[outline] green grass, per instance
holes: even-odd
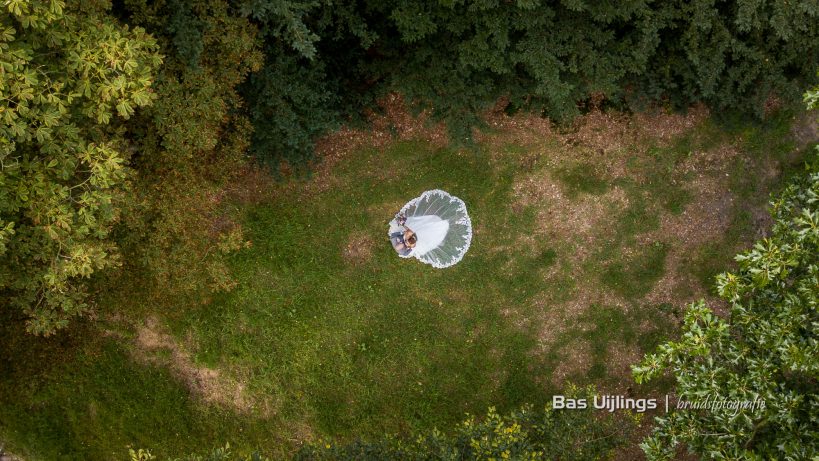
[[[604,194],[609,188],[609,184],[597,170],[595,165],[587,163],[581,163],[567,167],[557,169],[556,177],[564,183],[570,196],[574,197],[581,193],[596,195]]]
[[[703,285],[711,288],[712,293],[716,293],[714,282],[717,275],[734,267],[733,260],[734,255],[752,243],[756,236],[754,218],[751,209],[764,207],[772,193],[776,195],[782,184],[788,183],[784,179],[799,171],[806,154],[814,149],[813,145],[808,146],[797,152],[794,144],[788,135],[794,115],[792,111],[782,110],[763,122],[744,123],[737,121],[731,122],[726,129],[739,137],[739,143],[746,155],[738,157],[733,161],[727,181],[731,191],[735,198],[730,209],[731,220],[727,231],[719,240],[704,244],[699,251],[688,258],[688,263],[692,268],[692,273]],[[780,170],[779,175],[780,179],[767,187],[761,187],[759,178],[767,176],[772,165]]]
[[[253,246],[234,255],[231,266],[239,287],[203,305],[178,300],[172,305],[154,306],[150,300],[106,297],[127,304],[131,312],[154,312],[180,341],[190,347],[195,362],[243,380],[248,394],[268,403],[272,411],[241,413],[204,403],[161,363],[172,358],[167,352],[156,354],[157,365],[134,359],[130,338],[103,337],[92,324],[81,324],[56,339],[41,340],[18,334],[15,322],[4,322],[0,332],[8,342],[0,357],[0,416],[0,441],[27,459],[123,459],[129,446],[150,448],[162,457],[230,443],[241,450],[258,447],[278,458],[288,455],[304,437],[367,438],[395,432],[452,427],[468,413],[481,415],[492,405],[502,412],[525,403],[544,404],[556,390],[550,378],[560,362],[559,346],[582,340],[590,347],[589,369],[568,375],[577,384],[615,385],[623,377],[612,375],[612,345],[646,352],[674,333],[680,306],[650,305],[643,299],[667,271],[668,240],[645,245],[645,234],[660,229],[660,214],[680,215],[692,199],[679,166],[691,153],[740,137],[747,153],[726,178],[736,195],[756,207],[761,202],[753,182],[764,175],[767,161],[785,162],[788,144],[783,140],[787,118],[763,126],[726,131],[709,121],[667,146],[634,146],[627,177],[609,178],[590,164],[572,163],[552,170],[572,200],[604,195],[617,186],[626,194],[627,206],[609,210],[605,231],[582,265],[575,256],[579,244],[538,233],[536,249],[525,243],[538,227],[539,207],[516,205],[514,184],[521,176],[545,169],[536,147],[507,144],[496,157],[485,151],[438,149],[422,142],[395,142],[383,150],[363,149],[335,165],[325,187],[276,187],[269,200],[245,209],[242,223]],[[386,240],[386,223],[405,201],[433,187],[444,189],[466,200],[476,230],[473,245],[461,264],[438,271],[417,261],[397,258]],[[690,257],[690,274],[704,282],[729,265],[738,244],[750,240],[753,228],[742,208],[735,208],[729,233]],[[573,319],[561,310],[586,289],[614,292],[627,305],[625,309],[597,302]],[[547,315],[564,319],[553,350],[542,350],[540,319]],[[350,241],[361,242],[357,257],[344,256]]]
[[[187,452],[199,449],[202,441],[234,440],[249,426],[257,429],[242,436],[248,444],[261,444],[278,436],[262,431],[264,421],[240,418],[197,403],[184,386],[171,376],[166,368],[133,361],[125,346],[110,339],[99,339],[91,327],[81,324],[59,338],[43,339],[21,334],[12,321],[0,329],[5,341],[0,392],[3,417],[0,421],[0,440],[7,443],[6,448],[28,460],[125,459],[128,446],[154,447],[159,441],[168,451]],[[30,360],[14,360],[25,356]]]
[[[484,155],[433,150],[420,143],[400,143],[382,154],[362,156],[369,171],[390,173],[386,179],[361,177],[362,164],[355,159],[340,166],[335,173],[345,186],[343,191],[301,198],[298,206],[294,206],[296,197],[279,197],[272,204],[249,211],[246,221],[254,247],[236,256],[236,276],[243,282],[235,292],[218,298],[211,306],[174,318],[174,327],[180,334],[191,332],[201,347],[197,359],[215,366],[226,364],[254,372],[248,383],[253,394],[278,396],[280,417],[286,421],[300,421],[329,436],[366,435],[453,424],[466,412],[479,412],[489,405],[515,406],[538,396],[532,377],[548,372],[527,355],[534,341],[530,333],[513,325],[499,313],[506,307],[523,305],[539,291],[538,270],[554,263],[555,254],[546,253],[518,260],[513,274],[502,270],[507,255],[490,253],[492,246],[512,243],[515,228],[530,226],[531,216],[509,214],[507,199],[512,178],[511,172],[489,168]],[[478,241],[462,263],[446,271],[431,270],[419,262],[397,259],[388,245],[381,244],[389,214],[367,211],[371,207],[390,212],[410,196],[431,188],[444,188],[468,201],[474,222],[482,222],[489,237]],[[346,261],[341,250],[346,242],[363,234],[372,244],[370,259]],[[413,158],[414,169],[401,168],[407,158]]]
[[[622,257],[615,261],[608,264],[603,271],[601,277],[603,284],[617,292],[626,298],[637,298],[648,293],[663,274],[667,249],[666,245],[659,242],[634,250],[635,254]]]
[[[701,246],[698,251],[689,258],[693,274],[703,286],[707,286],[711,288],[713,294],[717,293],[714,284],[717,275],[733,267],[732,261],[734,256],[742,246],[750,244],[754,230],[750,213],[745,209],[738,207],[733,216],[727,232],[719,240],[707,243]]]

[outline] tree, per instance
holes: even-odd
[[[562,121],[579,114],[577,103],[599,92],[616,99],[622,95],[622,80],[641,71],[657,44],[656,25],[641,19],[650,9],[640,0],[621,2],[616,6],[555,5],[538,2],[454,2],[370,1],[339,5],[331,1],[293,2],[258,0],[245,2],[245,12],[260,25],[265,34],[267,63],[258,79],[269,83],[250,86],[245,94],[249,102],[260,88],[274,88],[279,92],[249,105],[251,113],[262,113],[272,101],[281,101],[273,108],[282,118],[267,113],[252,117],[257,134],[287,133],[289,143],[299,131],[311,138],[346,118],[354,118],[364,108],[372,108],[375,98],[392,91],[401,92],[416,109],[431,109],[434,119],[446,121],[456,142],[469,138],[483,111],[494,106],[502,96],[508,99],[512,107],[539,112]],[[302,146],[278,145],[260,136],[254,138],[253,152],[258,156],[276,159],[311,159],[310,154],[291,155],[305,150]],[[315,118],[293,117],[290,113],[318,114]],[[289,73],[281,61],[295,63]]]
[[[126,193],[128,146],[121,121],[134,115],[136,109],[151,104],[153,73],[161,62],[155,41],[144,30],[120,25],[95,2],[73,3],[69,8],[62,1],[14,0],[5,3],[8,13],[0,17],[0,165],[0,290],[4,299],[25,313],[29,332],[47,335],[67,325],[69,318],[85,313],[89,307],[84,280],[96,271],[119,264],[117,246],[110,240],[110,231],[119,218],[120,205]]]
[[[685,444],[693,451],[708,459],[762,460],[767,459],[815,459],[819,451],[819,387],[819,236],[819,156],[815,156],[806,176],[795,181],[771,204],[775,223],[770,237],[755,244],[751,250],[737,256],[739,271],[718,276],[717,285],[720,296],[730,304],[730,317],[721,319],[701,301],[688,306],[681,338],[662,345],[633,369],[639,384],[668,371],[677,379],[676,393],[680,399],[692,401],[708,398],[735,402],[761,400],[766,405],[753,411],[681,409],[657,420],[657,426],[641,446],[651,460],[671,459],[678,445]],[[814,108],[819,98],[819,91],[812,91],[805,98]]]
[[[633,80],[639,90],[631,98],[667,98],[677,107],[685,107],[696,102],[704,102],[718,113],[731,109],[762,117],[766,101],[773,95],[787,101],[797,102],[802,91],[811,81],[819,60],[819,6],[805,1],[786,2],[745,0],[719,2],[710,0],[658,2],[651,14],[661,25],[657,32],[661,44],[643,72]]]
[[[245,244],[240,226],[223,213],[222,199],[231,181],[247,168],[247,151],[252,131],[244,110],[245,103],[238,93],[238,86],[261,67],[262,57],[257,29],[227,2],[219,0],[172,0],[164,1],[126,0],[122,11],[123,19],[144,27],[156,37],[165,59],[154,86],[158,101],[130,122],[131,138],[139,153],[132,158],[133,178],[132,196],[114,233],[124,255],[123,279],[106,280],[107,286],[130,297],[135,290],[141,297],[171,299],[176,296],[206,298],[211,292],[229,289],[235,285],[225,261],[228,254]]]

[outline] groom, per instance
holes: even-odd
[[[392,244],[397,253],[402,256],[408,256],[416,245],[417,238],[414,232],[405,226],[406,221],[406,217],[399,213],[390,224],[389,236]]]

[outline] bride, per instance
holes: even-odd
[[[471,243],[472,232],[470,219],[463,201],[441,190],[430,190],[406,204],[390,223],[388,235],[394,248],[399,255],[405,258],[414,257],[437,268],[444,268],[458,263],[467,251]]]

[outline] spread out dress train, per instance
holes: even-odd
[[[399,256],[407,258],[413,257],[436,268],[446,268],[458,263],[470,248],[472,233],[471,221],[464,202],[444,191],[435,189],[425,192],[420,196],[408,202],[390,223],[388,234],[392,239],[408,228],[415,233],[417,241],[415,247],[408,251],[399,252]],[[407,218],[403,226],[397,222],[400,216]]]

